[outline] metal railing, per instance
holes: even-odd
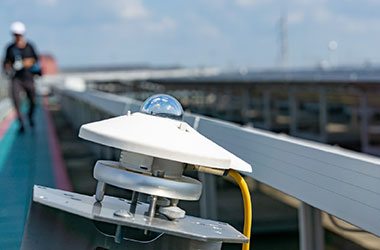
[[[0,101],[8,96],[8,82],[6,78],[2,75],[0,73]]]
[[[8,115],[9,111],[12,109],[12,105],[11,101],[8,97],[8,82],[6,78],[2,75],[0,73],[0,123],[2,122],[4,118]]]
[[[219,120],[191,114],[185,114],[185,121],[196,128],[199,132],[251,164],[254,172],[245,174],[258,181],[266,184],[296,198],[302,202],[299,209],[300,241],[301,249],[323,249],[323,234],[320,210],[324,211],[380,237],[380,158],[335,147],[252,128],[246,128],[230,123]],[[77,129],[81,124],[114,116],[124,114],[130,109],[133,113],[139,109],[140,102],[132,99],[94,91],[90,92],[78,92],[62,89],[55,89],[59,96],[62,108]],[[92,144],[93,149],[103,157],[114,158],[119,156],[114,149]],[[211,204],[201,200],[201,210],[208,211],[213,209]],[[213,179],[208,179],[211,183]]]

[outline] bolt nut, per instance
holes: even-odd
[[[186,213],[185,212],[185,211],[180,208],[176,206],[170,206],[168,207],[160,207],[159,209],[159,213],[160,213],[168,217],[168,218],[173,220],[176,219],[184,218]]]

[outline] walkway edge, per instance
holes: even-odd
[[[50,147],[49,147],[52,158],[54,171],[54,176],[57,188],[62,189],[68,191],[73,191],[71,183],[67,173],[67,169],[64,163],[63,158],[61,152],[61,148],[57,136],[54,123],[50,113],[47,106],[47,97],[43,97],[43,107],[47,121],[49,143]]]
[[[6,116],[2,122],[0,122],[0,140],[1,140],[11,125],[14,120],[16,116],[16,112],[15,114],[14,110],[11,110]]]

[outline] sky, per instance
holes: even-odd
[[[272,68],[280,66],[280,29],[279,21],[281,16],[287,16],[288,64],[289,68],[314,67],[322,62],[328,61],[332,65],[360,65],[367,64],[380,65],[380,0],[193,0],[189,1],[170,0],[0,0],[0,46],[5,47],[12,39],[9,30],[10,24],[14,21],[23,21],[27,27],[27,38],[34,43],[39,52],[53,54],[59,65],[65,67],[82,66],[138,64],[144,63],[161,66],[168,65],[180,65],[188,67],[196,67],[200,66],[230,68]],[[328,47],[329,41],[336,41],[339,47],[334,51],[329,51]]]

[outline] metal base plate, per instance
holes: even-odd
[[[150,220],[149,217],[145,216],[145,212],[149,210],[149,204],[138,202],[135,210],[133,216],[124,218],[115,215],[115,211],[124,210],[132,211],[130,204],[131,201],[115,197],[105,196],[102,203],[96,202],[95,198],[90,196],[39,186],[34,186],[33,197],[33,201],[38,203],[93,220],[111,223],[124,226],[158,232],[185,238],[204,241],[219,241],[229,243],[244,243],[248,242],[248,238],[226,223],[189,216],[185,216],[184,218],[172,221],[155,217]]]
[[[176,250],[221,250],[222,242],[218,241],[202,241],[184,238],[166,234],[149,232],[145,236],[144,231],[128,227],[123,227],[118,230],[119,226],[113,225],[108,223],[95,221],[38,203],[32,201],[28,214],[27,220],[25,226],[22,243],[20,250],[65,250],[69,249],[92,250],[98,250],[102,249],[113,250]]]

